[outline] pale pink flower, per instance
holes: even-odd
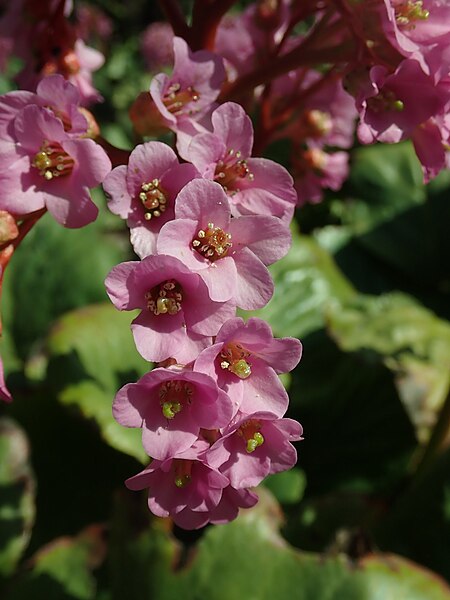
[[[290,372],[297,365],[301,358],[302,348],[300,341],[294,338],[274,339],[269,325],[261,319],[251,317],[246,323],[240,318],[233,318],[226,322],[219,331],[214,344],[203,351],[195,361],[194,370],[203,372],[215,378],[221,388],[225,390],[238,407],[241,413],[249,414],[261,411],[268,411],[280,417],[284,415],[288,406],[288,395],[277,374]]]
[[[212,300],[221,302],[231,300],[243,309],[250,310],[262,307],[269,301],[273,291],[273,283],[266,266],[283,257],[289,249],[291,241],[290,232],[277,217],[261,216],[246,216],[232,219],[228,198],[220,185],[209,180],[195,179],[186,185],[178,196],[175,207],[175,220],[169,222],[162,228],[157,241],[158,252],[176,256],[193,271],[198,272],[206,283]]]
[[[341,188],[349,173],[349,156],[346,151],[329,153],[317,147],[313,147],[308,149],[299,149],[292,157],[295,186],[298,196],[298,205],[301,206],[307,203],[319,203],[323,198],[323,189],[330,189],[337,191]]]
[[[207,288],[201,277],[173,256],[153,255],[140,260],[122,263],[113,268],[105,282],[108,295],[118,310],[141,310],[140,314],[133,320],[131,327],[138,351],[148,361],[162,361],[172,357],[182,364],[186,364],[196,358],[200,352],[211,343],[211,336],[215,335],[225,321],[236,313],[234,302],[220,303],[211,301]]]
[[[0,176],[0,208],[20,217],[27,214],[46,207],[58,222],[67,227],[81,227],[96,219],[98,210],[90,197],[89,190],[102,182],[111,168],[111,163],[104,150],[91,139],[73,139],[64,130],[62,122],[49,110],[36,105],[29,105],[22,109],[14,121],[14,133],[16,144],[8,140],[0,142],[0,154],[2,155],[4,168]]]
[[[174,34],[171,25],[166,22],[154,22],[147,27],[141,36],[140,45],[140,49],[148,68],[152,71],[159,70],[173,65],[174,58],[173,43]]]
[[[165,144],[155,141],[137,146],[130,155],[128,166],[121,165],[112,170],[103,183],[104,190],[110,198],[108,205],[112,212],[127,220],[127,224],[131,231],[131,240],[134,250],[141,258],[156,252],[156,241],[160,230],[163,225],[174,218],[174,211],[175,199],[182,188],[190,181],[199,175],[194,166],[189,164],[180,164],[174,151]]]
[[[207,462],[213,467],[220,470],[229,480],[232,487],[238,489],[256,486],[268,475],[289,469],[296,463],[297,453],[291,442],[301,440],[302,428],[298,422],[291,419],[279,419],[274,414],[267,412],[258,412],[251,415],[247,415],[238,421],[218,440],[213,444],[207,454]]]
[[[113,406],[113,415],[120,424],[126,427],[142,427],[142,440],[145,451],[153,458],[163,461],[173,457],[188,449],[198,440],[200,428],[217,429],[227,426],[231,419],[233,411],[232,402],[225,392],[219,389],[214,379],[202,373],[176,369],[157,368],[143,376],[138,382],[125,385],[116,395]]]
[[[6,386],[5,382],[3,364],[1,358],[0,359],[0,400],[2,400],[8,403],[12,401],[12,397],[9,391]]]
[[[149,466],[140,473],[126,480],[127,488],[135,491],[148,488],[148,506],[152,513],[160,517],[175,517],[186,508],[190,511],[204,513],[211,512],[220,502],[224,488],[229,487],[229,481],[224,475],[207,464],[204,457],[208,444],[199,440],[194,446],[172,458],[162,461],[153,459]],[[191,527],[188,519],[184,519],[184,528],[194,528],[198,526],[196,519]]]
[[[240,105],[232,102],[227,102],[216,109],[212,114],[212,133],[197,134],[191,141],[183,157],[194,164],[204,178],[211,179],[220,184],[229,197],[233,216],[248,215],[270,215],[279,217],[287,226],[292,218],[297,200],[291,175],[279,164],[264,158],[252,158],[253,128],[251,120]]]

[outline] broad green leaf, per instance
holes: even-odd
[[[270,270],[274,280],[275,288],[274,296],[265,308],[252,314],[269,321],[277,336],[288,336],[301,337],[314,330],[322,328],[325,322],[324,317],[324,311],[330,300],[335,298],[341,301],[351,297],[354,293],[352,286],[341,273],[330,254],[319,246],[317,242],[310,237],[294,234],[292,247],[288,255],[273,265]]]
[[[20,577],[12,584],[6,600],[27,600],[31,598],[50,600],[93,600],[97,598],[96,591],[97,584],[92,572],[102,562],[106,549],[101,528],[92,526],[74,538],[60,538],[40,550],[31,560],[31,569]]]
[[[181,554],[179,546],[167,531],[158,523],[137,536],[129,533],[132,515],[121,515],[122,522],[116,526],[111,539],[112,550],[113,600],[118,600],[126,597],[130,600],[171,600],[182,596],[184,600],[204,598],[212,600],[227,600],[242,598],[251,598],[257,600],[349,600],[398,600],[403,597],[412,600],[442,600],[450,598],[450,589],[435,575],[398,557],[387,555],[372,555],[355,564],[343,556],[327,556],[302,552],[288,545],[278,533],[281,515],[276,503],[261,491],[260,505],[243,512],[236,521],[228,525],[209,528],[187,557]]]
[[[396,389],[393,375],[374,352],[344,352],[321,330],[303,338],[303,356],[298,366],[292,373],[292,383],[289,391],[291,402],[288,415],[300,421],[304,429],[304,440],[297,444],[298,454],[298,464],[305,472],[308,483],[308,495],[320,495],[338,490],[367,493],[386,491],[406,474],[407,466],[416,447],[416,441],[412,425]]]
[[[110,269],[123,258],[124,253],[121,249],[117,239],[106,234],[101,223],[95,222],[84,228],[73,230],[62,227],[49,215],[45,215],[35,226],[17,250],[5,277],[10,279],[9,285],[12,301],[10,321],[10,332],[13,336],[17,351],[23,359],[28,357],[33,349],[46,334],[53,320],[70,309],[105,300],[104,280]],[[101,210],[108,210],[102,206]]]
[[[450,385],[450,325],[422,306],[412,298],[400,293],[393,293],[380,296],[358,296],[342,304],[329,305],[328,324],[331,333],[341,348],[347,351],[372,350],[376,352],[389,368],[398,374],[398,383],[404,402],[417,429],[419,439],[423,441],[427,440],[430,425],[434,420],[434,416],[441,407]]]
[[[304,493],[306,485],[306,478],[304,473],[300,470],[295,468],[290,470],[268,476],[263,483],[274,495],[278,502],[285,504],[293,504],[299,502]]]
[[[57,388],[60,401],[65,404],[77,406],[84,416],[95,420],[105,440],[114,448],[131,455],[143,462],[148,460],[142,448],[140,430],[125,428],[117,424],[112,417],[111,409],[113,398],[120,387],[126,383],[135,381],[150,368],[150,364],[143,360],[137,351],[130,330],[130,323],[134,315],[119,312],[110,304],[100,304],[82,308],[67,314],[56,323],[49,336],[47,346],[50,359],[48,376]]]
[[[35,514],[35,497],[34,480],[29,461],[29,454],[28,441],[22,429],[10,419],[2,418],[0,422],[0,578],[13,572],[19,560],[29,541]]]

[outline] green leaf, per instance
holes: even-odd
[[[105,546],[102,530],[98,527],[92,526],[75,538],[60,538],[40,550],[31,561],[32,569],[23,575],[12,585],[7,600],[27,600],[31,598],[41,598],[47,600],[93,600],[97,598],[96,591],[96,582],[92,572],[102,562],[105,552]]]
[[[314,330],[322,328],[325,322],[324,311],[331,299],[335,298],[342,301],[352,296],[354,291],[351,285],[342,274],[335,264],[333,259],[327,251],[321,248],[315,240],[306,236],[294,234],[292,247],[288,255],[283,259],[272,265],[271,270],[275,285],[275,291],[272,299],[264,309],[251,313],[270,322],[277,336],[288,336],[301,337]]]
[[[399,293],[393,293],[380,296],[358,296],[342,304],[329,305],[328,324],[330,332],[341,348],[347,351],[366,350],[374,350],[390,369],[398,375],[397,381],[400,392],[412,420],[415,424],[420,442],[426,441],[429,434],[430,423],[434,422],[435,415],[442,405],[450,385],[450,374],[448,368],[450,361],[450,325],[437,317],[409,296]]]
[[[23,431],[10,419],[2,418],[0,422],[0,577],[11,574],[14,570],[29,541],[35,514],[34,495],[34,480],[29,462],[29,452],[27,439]]]
[[[264,486],[270,490],[278,501],[283,504],[293,504],[300,501],[304,493],[306,486],[306,478],[304,473],[298,469],[293,469],[269,476],[263,481]]]
[[[27,358],[33,348],[46,333],[55,318],[74,308],[105,300],[104,279],[112,266],[123,259],[123,253],[116,239],[106,235],[100,222],[95,222],[84,228],[73,230],[62,227],[52,219],[50,215],[45,215],[27,236],[16,252],[5,276],[9,281],[12,303],[10,321],[10,332],[13,336],[16,348],[22,359]]]
[[[148,458],[142,448],[141,430],[125,428],[114,421],[111,411],[112,401],[119,388],[126,383],[134,381],[149,370],[150,365],[137,352],[130,330],[130,323],[134,315],[119,312],[111,304],[100,304],[82,308],[67,314],[56,323],[49,336],[47,345],[50,359],[48,376],[58,391],[58,397],[63,404],[76,406],[86,418],[95,420],[105,441],[114,448],[133,456],[142,462],[147,462]]]
[[[281,517],[278,505],[266,494],[261,493],[260,504],[253,509],[243,511],[236,521],[228,525],[209,528],[187,557],[183,555],[178,543],[158,523],[137,536],[128,532],[133,513],[120,515],[121,523],[116,525],[112,537],[113,600],[125,598],[132,600],[170,600],[181,597],[185,600],[204,598],[212,600],[228,600],[238,598],[253,598],[257,600],[351,600],[397,600],[402,597],[411,600],[444,600],[450,597],[450,589],[433,574],[400,558],[389,555],[373,555],[354,565],[343,556],[326,556],[301,552],[288,545],[278,533]]]

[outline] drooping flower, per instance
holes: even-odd
[[[214,302],[210,299],[207,288],[201,277],[173,256],[153,255],[140,260],[122,263],[113,268],[105,282],[108,295],[118,310],[131,310],[140,309],[141,313],[133,321],[131,327],[138,351],[148,361],[162,361],[172,357],[182,364],[186,364],[195,359],[201,351],[211,343],[211,336],[215,335],[225,321],[235,315],[235,304],[231,302]]]
[[[205,178],[214,180],[221,185],[229,197],[233,216],[253,214],[278,216],[287,226],[291,220],[297,200],[291,175],[281,165],[265,158],[252,158],[253,128],[251,120],[240,105],[232,102],[227,102],[216,109],[212,114],[212,133],[200,133],[193,138],[182,157],[193,163]]]
[[[79,137],[86,134],[88,127],[88,123],[85,116],[80,110],[80,96],[77,88],[65,79],[62,75],[57,74],[46,77],[39,82],[35,93],[21,90],[8,93],[0,96],[0,141],[16,142],[16,136],[14,122],[22,109],[29,105],[35,105],[49,109],[62,123],[65,132],[71,137]]]
[[[14,134],[16,143],[6,140],[0,143],[3,168],[0,174],[0,208],[20,217],[46,207],[58,222],[67,227],[81,227],[96,219],[98,210],[90,197],[89,190],[102,182],[111,168],[111,163],[104,150],[91,139],[73,139],[65,132],[62,121],[56,117],[51,110],[35,105],[29,105],[22,109],[14,121]]]
[[[231,210],[227,196],[220,185],[209,180],[195,179],[186,185],[178,196],[175,207],[175,220],[169,222],[162,228],[157,241],[158,252],[176,256],[193,271],[198,272],[206,283],[212,300],[222,302],[232,299],[239,307],[249,310],[260,308],[267,303],[273,293],[273,283],[266,266],[283,257],[289,249],[291,239],[289,231],[277,217],[261,216],[245,216],[231,219]]]
[[[141,258],[156,252],[156,242],[160,229],[165,223],[174,218],[174,211],[175,199],[181,189],[190,181],[199,175],[194,166],[186,163],[180,165],[174,151],[165,144],[155,141],[137,146],[130,155],[128,166],[121,165],[112,170],[103,183],[104,190],[110,198],[109,207],[112,212],[127,220],[127,224],[131,231],[131,241],[135,251]]]
[[[174,37],[173,43],[174,55],[174,69],[170,76],[162,73],[155,76],[150,84],[150,93],[154,102],[162,117],[163,123],[170,129],[177,131],[192,130],[191,121],[198,121],[210,110],[219,93],[225,77],[223,62],[219,56],[205,50],[192,52],[182,38]]]
[[[279,419],[274,414],[267,412],[258,412],[253,414],[245,416],[224,432],[224,435],[213,444],[207,454],[208,464],[219,470],[228,478],[233,488],[239,489],[256,486],[269,474],[286,470],[294,466],[297,458],[297,453],[291,442],[301,440],[302,428],[298,422],[291,419]]]
[[[185,370],[158,368],[143,376],[138,382],[125,385],[117,394],[113,406],[113,415],[120,424],[126,427],[142,427],[142,440],[145,451],[153,458],[163,461],[177,455],[191,447],[198,440],[200,428],[218,429],[228,425],[234,411],[232,402],[225,392],[219,389],[214,379],[204,374]]]
[[[1,358],[0,359],[0,400],[2,400],[8,403],[12,401],[12,397],[5,383],[3,364]]]
[[[240,318],[234,318],[226,322],[219,331],[214,344],[203,351],[195,361],[194,370],[204,372],[215,378],[220,386],[239,407],[241,413],[248,414],[260,411],[267,411],[282,417],[286,411],[289,399],[286,391],[277,374],[286,373],[295,368],[301,357],[302,347],[300,341],[294,338],[274,339],[269,325],[261,319],[251,317],[246,323]]]
[[[132,490],[140,490],[148,488],[148,506],[152,513],[160,517],[174,517],[186,508],[190,511],[202,513],[209,513],[219,504],[224,488],[229,487],[229,481],[224,475],[206,463],[204,456],[208,446],[207,442],[198,441],[191,448],[164,461],[152,460],[149,466],[140,473],[130,478],[126,482],[127,487]],[[189,528],[189,520],[186,519],[185,527]],[[192,528],[198,527],[196,519]]]
[[[323,150],[317,147],[312,147],[308,149],[299,149],[292,154],[292,168],[295,181],[295,186],[298,196],[298,203],[300,207],[306,203],[317,203],[321,201],[323,197],[323,189],[339,190],[349,175],[349,156],[347,152],[341,151],[330,153]]]

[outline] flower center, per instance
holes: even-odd
[[[174,280],[168,280],[154,287],[144,295],[147,301],[147,307],[153,314],[158,315],[164,314],[175,315],[180,311],[183,298],[182,291],[183,293],[182,287]]]
[[[215,227],[213,223],[208,223],[207,228],[199,230],[196,237],[193,239],[192,244],[193,248],[203,256],[213,262],[225,256],[232,245],[231,240],[231,234],[224,232],[221,228]]]
[[[182,488],[189,484],[191,480],[192,476],[191,472],[192,470],[193,460],[174,459],[173,461],[174,483],[178,488]]]
[[[221,361],[220,365],[222,369],[227,369],[241,379],[247,379],[251,374],[251,365],[247,360],[250,354],[241,344],[232,342],[224,346],[220,354]]]
[[[332,127],[332,120],[330,114],[319,110],[306,110],[299,122],[300,135],[305,138],[311,138],[315,139],[323,137],[331,131]]]
[[[162,101],[169,112],[175,115],[183,114],[187,111],[184,110],[189,104],[198,102],[200,95],[194,88],[190,86],[185,89],[181,89],[181,85],[178,83],[172,83],[164,94]],[[197,111],[190,107],[188,111],[190,115]]]
[[[254,452],[257,448],[263,444],[265,440],[263,436],[260,432],[261,427],[261,423],[257,420],[252,420],[245,422],[238,430],[238,435],[244,439],[246,446],[246,451],[250,453]]]
[[[44,140],[39,152],[34,155],[32,162],[32,166],[38,169],[40,175],[49,181],[57,177],[70,175],[73,169],[75,162],[64,150],[60,144],[56,142],[51,142]]]
[[[419,20],[426,20],[429,16],[429,11],[424,9],[422,0],[412,1],[411,0],[404,2],[402,1],[393,3],[395,12],[396,21],[399,26],[404,26],[408,29],[414,29],[415,25],[414,23]]]
[[[375,96],[367,99],[367,105],[369,109],[376,113],[387,111],[393,111],[400,112],[404,109],[404,105],[402,101],[398,99],[392,91],[388,90],[381,91]]]
[[[154,178],[151,182],[141,184],[141,191],[139,194],[139,198],[145,210],[144,215],[145,220],[150,220],[161,216],[161,215],[166,209],[167,198],[165,190],[161,187],[159,179]]]
[[[311,148],[313,149],[300,150],[295,157],[295,172],[298,177],[303,177],[312,171],[319,176],[323,174],[325,168],[328,161],[328,156],[325,152],[318,148]]]
[[[240,191],[239,186],[239,180],[246,179],[253,181],[254,175],[250,172],[245,159],[241,159],[241,152],[230,149],[222,159],[218,161],[215,171],[214,180],[221,184],[225,191],[234,194]]]
[[[192,397],[194,390],[193,386],[189,383],[181,380],[173,380],[162,383],[159,387],[159,391],[158,393],[163,415],[168,419],[173,419],[183,408],[186,404],[189,405],[192,403]]]

